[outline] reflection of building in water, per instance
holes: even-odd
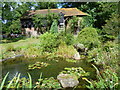
[[[22,31],[23,34],[31,35],[32,33],[34,35],[35,33],[35,35],[40,32],[38,30],[40,29],[36,28],[35,30],[34,25],[34,24],[32,20],[31,16],[36,15],[34,14],[45,15],[49,13],[49,12],[52,13],[56,13],[60,15],[60,19],[58,21],[58,25],[59,31],[64,30],[65,30],[66,26],[67,26],[68,22],[71,18],[71,17],[76,16],[80,17],[85,16],[88,14],[84,13],[76,8],[63,8],[59,9],[53,9],[47,10],[49,9],[38,10],[34,10],[26,12],[21,19]],[[47,25],[45,20],[43,21],[44,25],[43,27],[46,27]],[[78,22],[79,24],[79,19]],[[77,32],[76,30],[75,32]]]

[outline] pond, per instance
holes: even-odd
[[[13,59],[5,61],[2,64],[2,76],[6,76],[4,75],[8,72],[10,72],[8,76],[8,80],[10,80],[14,77],[17,72],[20,73],[21,73],[21,77],[26,77],[26,78],[28,77],[27,72],[29,72],[31,74],[33,82],[36,82],[39,78],[42,71],[42,78],[47,78],[52,77],[56,78],[59,73],[64,70],[65,67],[81,67],[86,71],[90,72],[90,77],[88,78],[93,78],[94,80],[95,76],[95,73],[94,75],[95,70],[91,65],[90,63],[86,62],[86,60],[80,60],[75,63],[76,62],[69,62],[62,58],[58,58],[57,60],[59,61],[44,59],[46,58],[35,58],[31,59],[23,58],[15,58],[17,59]],[[46,67],[43,67],[40,69],[29,70],[28,67],[30,64],[34,64],[35,62],[39,62],[37,61],[42,62],[48,63],[51,64]]]

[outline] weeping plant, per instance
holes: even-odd
[[[96,70],[97,76],[97,80],[96,81],[90,80],[89,80],[86,78],[82,78],[82,79],[87,81],[90,85],[87,85],[87,88],[92,89],[106,90],[117,90],[119,87],[119,83],[117,74],[108,69],[104,70],[104,72],[102,73],[100,73],[96,66],[92,64],[92,65]]]

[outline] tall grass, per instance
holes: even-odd
[[[12,84],[18,73],[16,73],[16,75],[14,77],[7,86],[7,90],[9,89]]]
[[[1,82],[0,90],[2,90],[4,86],[6,79],[9,73],[10,72],[8,72],[3,79],[2,84]]]
[[[97,90],[95,89],[104,90],[118,90],[119,88],[119,83],[117,73],[116,73],[109,69],[104,70],[104,72],[100,73],[96,66],[95,65],[91,65],[96,69],[97,75],[97,80],[92,81],[94,80],[89,80],[86,78],[82,78],[87,81],[90,85],[87,85],[87,88]]]
[[[20,88],[25,89],[25,88],[29,88],[31,90],[32,88],[32,79],[30,74],[28,72],[28,75],[29,79],[28,77],[29,81],[25,78],[21,79],[20,78],[21,73],[16,73],[16,74],[10,82],[6,85],[5,85],[6,79],[8,76],[9,72],[8,72],[3,79],[2,84],[1,82],[0,90],[2,90],[4,86],[5,86],[6,86],[6,90],[9,90],[11,88],[18,88],[16,89]],[[20,86],[22,82],[22,87],[20,87]]]
[[[30,90],[32,89],[32,79],[30,74],[28,72],[28,74],[30,81],[29,86]]]

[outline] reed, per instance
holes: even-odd
[[[3,79],[2,84],[1,82],[0,90],[2,90],[4,86],[6,79],[9,73],[10,72],[8,72]]]

